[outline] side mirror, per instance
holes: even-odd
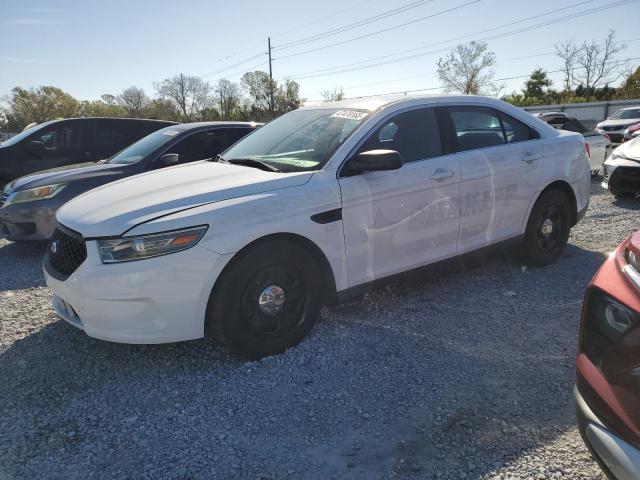
[[[359,153],[348,162],[343,172],[343,175],[350,176],[367,172],[395,170],[401,168],[403,164],[402,156],[398,151],[392,150],[378,149]]]
[[[162,168],[177,164],[179,161],[179,154],[173,153],[169,153],[163,155],[155,160],[153,163],[153,168]]]
[[[38,152],[44,150],[44,143],[41,141],[36,140],[32,140],[27,143],[26,148],[28,151],[33,152]]]

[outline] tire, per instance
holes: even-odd
[[[256,359],[281,353],[303,340],[315,324],[320,314],[322,286],[317,262],[302,246],[286,241],[274,241],[263,244],[244,253],[225,270],[216,283],[209,300],[206,317],[207,331],[215,340],[236,354],[249,359]]]
[[[626,191],[622,191],[610,188],[610,193],[616,198],[620,199],[624,199],[631,198],[635,196],[635,192]]]
[[[521,253],[524,260],[531,265],[538,266],[546,266],[556,261],[563,251],[568,240],[571,226],[571,208],[567,195],[558,190],[551,190],[541,195],[534,205],[529,218],[521,248]]]

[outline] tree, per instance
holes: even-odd
[[[233,119],[237,116],[242,100],[242,96],[239,85],[230,81],[225,79],[220,79],[215,86],[215,91],[219,96],[219,105],[220,117],[223,119]]]
[[[209,106],[211,101],[210,94],[211,88],[210,84],[198,77],[180,74],[166,79],[160,83],[154,84],[159,96],[173,102],[185,121],[191,122],[199,118],[200,112]]]
[[[492,68],[495,63],[495,53],[487,51],[487,43],[473,41],[467,44],[458,44],[446,57],[438,59],[437,66],[437,72],[444,89],[448,92],[457,92],[465,94],[478,94],[496,87],[492,82],[494,75]]]
[[[564,91],[569,94],[574,84],[574,72],[576,65],[578,53],[578,48],[572,40],[567,40],[554,45],[556,55],[563,61],[562,69],[564,78]]]
[[[88,101],[86,100],[79,102],[78,115],[84,117],[124,117],[126,113],[123,107],[114,103],[109,103],[101,99],[101,100]]]
[[[613,83],[624,75],[625,68],[624,63],[617,58],[619,53],[627,46],[615,41],[615,31],[610,31],[601,44],[593,40],[577,45],[570,39],[555,46],[556,54],[562,59],[565,81],[565,91],[570,92],[572,87],[581,85],[587,99],[593,97],[598,88]]]
[[[634,72],[629,74],[617,91],[617,98],[624,99],[635,99],[640,98],[640,66]]]
[[[8,122],[12,124],[13,128],[22,128],[30,123],[34,122],[39,123],[58,118],[66,118],[78,115],[79,106],[79,102],[69,94],[58,88],[51,86],[44,86],[36,88],[24,89],[20,87],[13,88],[8,102],[9,112],[7,116]]]
[[[125,111],[128,117],[143,117],[145,110],[149,104],[150,100],[143,89],[135,86],[131,86],[122,91],[117,97],[117,102]]]
[[[181,113],[177,109],[174,103],[170,100],[162,98],[155,98],[149,102],[144,111],[145,118],[174,121],[180,121],[181,117]]]
[[[552,84],[552,82],[545,70],[538,68],[532,72],[529,78],[525,83],[523,94],[525,98],[542,102],[548,98],[549,88]]]
[[[286,79],[284,83],[278,89],[276,93],[276,111],[281,114],[294,110],[300,107],[303,101],[300,97],[300,86],[295,80]]]
[[[248,95],[250,108],[257,113],[271,112],[274,108],[271,104],[271,98],[272,92],[276,92],[277,88],[276,82],[270,78],[268,73],[262,71],[246,72],[241,79],[241,85]]]
[[[320,93],[321,97],[322,97],[324,102],[330,102],[342,100],[345,98],[345,95],[342,87],[335,86],[332,90],[325,90]]]

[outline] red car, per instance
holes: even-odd
[[[636,232],[621,244],[604,263],[591,281],[586,294],[583,306],[579,350],[576,362],[577,376],[575,399],[579,429],[585,442],[600,465],[610,478],[621,480],[640,479],[640,232]]]

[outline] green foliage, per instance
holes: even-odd
[[[640,98],[640,66],[632,73],[630,73],[622,84],[617,90],[616,97],[620,99],[636,99]]]

